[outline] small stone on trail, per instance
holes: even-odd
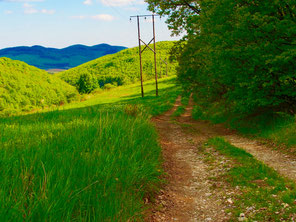
[[[245,209],[247,210],[245,211],[250,212],[254,210],[254,207],[249,207]]]
[[[282,203],[282,206],[285,208],[289,207],[289,204],[285,203]]]
[[[226,200],[228,201],[227,202],[231,204],[233,204],[233,202],[231,198],[230,198]]]
[[[239,222],[243,221],[247,221],[247,218],[246,218],[244,213],[241,213],[238,219],[238,221],[241,221]]]
[[[206,218],[205,221],[212,221],[212,218]]]
[[[208,197],[212,195],[211,193],[206,193],[205,196]]]

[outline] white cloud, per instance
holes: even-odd
[[[82,3],[85,5],[92,5],[93,3],[93,1],[91,0],[86,0]]]
[[[145,3],[144,0],[101,0],[102,4],[109,6],[115,6],[115,7],[119,6],[123,6],[137,4],[143,4]]]
[[[112,21],[116,18],[111,15],[107,14],[99,14],[97,15],[89,16],[83,15],[75,16],[71,16],[71,18],[76,19],[90,19],[104,21]]]
[[[24,3],[23,7],[24,9],[24,13],[27,14],[33,14],[38,13],[38,10],[34,8],[34,6],[28,3]]]
[[[4,14],[9,15],[9,14],[13,14],[13,11],[7,10],[4,12]]]
[[[100,15],[91,16],[92,19],[106,21],[113,21],[115,19],[112,15],[106,14],[98,14]]]
[[[55,10],[42,9],[41,12],[41,13],[50,15],[55,14]]]
[[[81,15],[77,16],[71,16],[71,18],[76,19],[83,19],[87,18],[87,16]]]
[[[26,14],[33,14],[40,13],[49,15],[53,15],[55,12],[55,10],[42,9],[40,10],[37,9],[32,5],[26,2],[26,3],[23,4],[24,12]]]

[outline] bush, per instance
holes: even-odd
[[[79,93],[83,94],[85,93],[87,94],[91,92],[98,87],[97,78],[86,72],[81,75],[77,83],[77,88],[79,92]]]
[[[116,88],[116,86],[110,83],[108,83],[104,85],[103,89],[108,90],[113,89],[111,88]]]

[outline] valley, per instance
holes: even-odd
[[[43,44],[64,45],[76,42],[91,43],[103,39],[123,45],[135,45],[137,39],[139,47],[128,48],[103,44],[93,46],[75,45],[60,49],[39,46],[6,48],[0,51],[0,221],[99,222],[212,222],[266,222],[296,222],[296,50],[295,46],[296,26],[296,0],[275,1],[191,0],[99,1],[89,0],[66,3],[62,1],[20,1],[0,0],[0,6],[5,6],[5,10],[0,14],[3,30],[0,44],[7,46],[20,42],[24,45]],[[139,14],[128,19],[130,12]],[[154,38],[148,43],[152,33]]]

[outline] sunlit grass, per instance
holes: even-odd
[[[142,100],[145,101],[150,98],[155,96],[155,90],[156,88],[154,80],[144,82],[144,99],[142,99],[141,94],[141,90],[139,82],[135,84],[124,86],[120,86],[116,88],[109,90],[103,90],[96,93],[85,96],[86,101],[76,102],[60,107],[62,109],[69,109],[89,106],[106,104],[123,103],[128,103],[135,100],[140,101]],[[172,88],[176,91],[176,77],[171,77],[167,78],[159,79],[159,95],[162,96],[165,94],[166,90]]]
[[[86,101],[65,106],[60,110],[4,118],[0,118],[0,221],[133,221],[142,219],[142,214],[145,209],[144,199],[157,190],[161,182],[159,177],[162,173],[160,149],[155,130],[149,120],[149,115],[156,115],[171,108],[179,92],[179,88],[174,85],[174,79],[168,79],[160,82],[160,97],[156,98],[153,91],[154,86],[152,82],[145,84],[147,95],[144,99],[140,98],[138,85],[122,87],[98,94]]]

